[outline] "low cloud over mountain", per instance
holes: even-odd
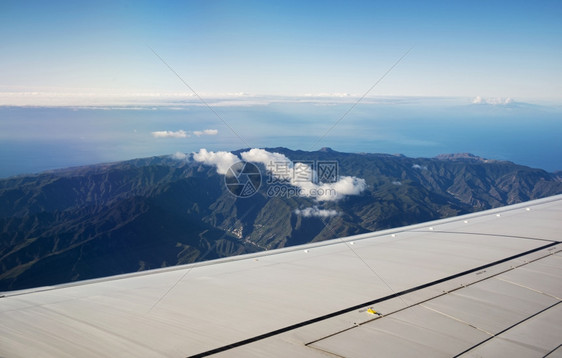
[[[282,182],[297,188],[300,196],[313,198],[319,201],[333,201],[340,200],[349,195],[358,195],[366,189],[366,183],[364,179],[350,176],[340,176],[337,181],[326,183],[318,179],[318,172],[306,162],[293,161],[281,153],[271,152],[263,149],[255,148],[241,153],[240,154],[241,159],[248,162],[261,163],[265,167],[267,172],[271,176],[277,181]],[[193,154],[194,160],[209,165],[215,165],[219,174],[225,174],[229,167],[240,159],[233,154],[228,152],[210,152],[202,148],[199,152]],[[298,177],[296,170],[310,174],[310,178],[304,180]],[[284,169],[280,172],[275,170],[277,165],[282,165]]]
[[[198,162],[204,163],[204,164],[217,167],[216,168],[217,173],[222,175],[226,174],[227,170],[235,163],[241,160],[235,155],[229,152],[223,151],[214,152],[210,152],[205,149],[201,149],[199,152],[193,153],[193,159]]]
[[[314,207],[310,207],[302,209],[295,209],[294,213],[298,215],[301,215],[305,217],[324,217],[322,218],[330,217],[338,215],[338,211],[334,210],[330,210],[322,209],[318,208],[318,206],[312,206]]]

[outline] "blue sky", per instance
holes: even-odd
[[[150,46],[171,65],[197,92],[208,97],[236,93],[291,96],[343,93],[360,96],[401,56],[412,47],[412,51],[370,95],[403,96],[508,97],[523,101],[562,102],[562,3],[558,1],[431,1],[331,1],[313,2],[291,1],[276,2],[258,1],[79,1],[17,1],[5,0],[0,3],[0,99],[0,104],[33,104],[38,92],[66,98],[60,103],[71,103],[81,96],[105,95],[186,93],[190,91],[150,52]],[[22,92],[28,93],[22,102]]]

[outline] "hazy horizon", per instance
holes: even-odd
[[[509,101],[490,100],[444,99],[387,98],[383,99],[367,99],[345,115],[355,102],[346,99],[342,102],[323,99],[306,102],[287,101],[262,103],[227,103],[212,105],[215,113],[202,105],[126,107],[0,107],[1,170],[0,177],[5,177],[73,166],[86,165],[185,152],[195,152],[202,148],[214,151],[232,151],[243,148],[286,147],[295,150],[314,151],[326,146],[342,152],[356,152],[402,154],[411,157],[433,157],[440,154],[468,152],[488,159],[505,160],[551,172],[562,169],[562,146],[559,141],[562,125],[560,108]]]

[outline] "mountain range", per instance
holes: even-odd
[[[340,175],[357,177],[365,180],[365,188],[357,195],[347,195],[339,200],[319,201],[313,197],[267,195],[272,185],[265,180],[267,169],[263,164],[258,164],[263,177],[258,191],[250,197],[237,197],[229,191],[223,174],[219,174],[216,167],[193,159],[193,155],[163,156],[58,170],[0,180],[0,291],[43,286],[201,261],[341,237],[459,215],[562,193],[562,174],[527,167],[504,161],[488,160],[467,153],[443,155],[433,158],[411,158],[400,155],[337,152],[327,148],[312,152],[295,151],[284,148],[268,148],[267,152],[281,154],[294,161],[335,162]],[[237,156],[246,150],[231,152]]]

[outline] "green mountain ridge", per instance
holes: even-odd
[[[337,161],[340,175],[364,178],[368,187],[359,195],[346,197],[340,201],[321,202],[305,197],[267,197],[268,184],[264,179],[259,192],[248,198],[238,198],[228,192],[222,175],[217,174],[215,168],[192,160],[178,160],[168,156],[144,158],[121,162],[65,169],[0,180],[0,291],[55,284],[188,263],[330,239],[427,221],[501,206],[562,193],[561,175],[502,161],[490,161],[467,154],[440,156],[436,158],[409,158],[401,155],[340,153],[327,148],[314,152],[294,151],[284,148],[269,148],[268,152],[279,152],[294,161]],[[314,207],[336,211],[338,215],[322,217],[298,215],[295,210]],[[259,164],[263,174],[266,168]]]

